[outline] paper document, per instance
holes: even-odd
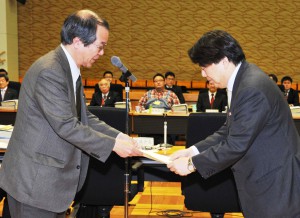
[[[11,125],[0,125],[0,131],[12,131],[13,130],[13,126]]]
[[[163,155],[156,153],[156,151],[154,150],[142,150],[141,148],[141,150],[143,153],[144,157],[157,161],[162,163],[167,164],[171,162],[169,156]]]

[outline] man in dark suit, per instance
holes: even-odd
[[[81,82],[80,67],[91,67],[99,57],[104,54],[104,48],[107,43],[109,34],[109,24],[95,13],[89,10],[80,10],[67,17],[61,31],[61,45],[36,61],[27,72],[24,78],[20,94],[18,111],[14,129],[0,171],[0,187],[7,192],[8,201],[12,217],[17,218],[41,217],[46,218],[60,217],[65,218],[65,212],[73,200],[75,195],[81,188],[85,180],[90,155],[104,163],[113,151],[122,157],[141,155],[141,152],[137,149],[138,145],[128,136],[105,124],[87,110]]]
[[[182,90],[180,86],[176,86],[175,83],[175,75],[174,73],[169,71],[165,73],[165,88],[168,90],[170,90],[174,92],[177,96],[180,102],[180,104],[184,104],[185,102],[184,96],[183,95]]]
[[[227,88],[229,106],[226,123],[217,132],[187,149],[176,153],[170,158],[174,161],[167,165],[171,170],[180,175],[186,175],[196,171],[203,177],[207,178],[221,171],[227,167],[231,167],[236,183],[242,211],[246,218],[300,217],[300,139],[287,103],[283,98],[282,94],[274,82],[260,69],[256,66],[247,62],[242,49],[237,41],[225,31],[216,30],[204,34],[189,51],[189,55],[192,61],[201,67],[203,77],[213,81],[221,88]]]
[[[120,101],[123,101],[123,86],[120,84],[114,84],[113,81],[113,73],[110,71],[105,71],[103,74],[103,78],[105,78],[110,84],[110,90],[118,93],[121,99]],[[98,82],[95,86],[95,93],[100,91],[99,85]]]
[[[218,109],[220,113],[221,112],[225,110],[225,106],[227,106],[227,96],[222,93],[223,92],[218,92],[214,82],[212,81],[207,81],[207,83],[208,91],[206,92],[199,93],[197,103],[197,112],[205,112],[207,108],[208,109]]]
[[[102,78],[99,82],[98,84],[100,88],[100,91],[93,94],[92,99],[90,103],[90,106],[94,106],[111,107],[115,107],[115,103],[118,102],[122,101],[121,98],[118,93],[110,90],[110,83],[104,78]]]
[[[0,105],[2,101],[17,99],[18,99],[18,96],[17,91],[8,87],[9,81],[8,75],[0,74]]]
[[[9,80],[8,88],[15,90],[17,93],[17,98],[18,98],[20,90],[21,84],[20,82],[10,81]],[[1,68],[0,71],[0,75],[7,75],[8,77],[8,73],[5,69]]]
[[[299,106],[299,98],[298,91],[291,88],[293,80],[292,79],[290,76],[284,76],[281,80],[281,84],[283,88],[282,89],[284,97],[287,101],[290,106]]]

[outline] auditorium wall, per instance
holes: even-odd
[[[283,75],[291,75],[295,81],[300,81],[299,67],[300,63],[300,1],[282,0],[186,0],[63,0],[57,1],[41,0],[28,0],[25,5],[18,4],[19,60],[20,76],[22,77],[31,64],[39,57],[60,44],[60,29],[65,17],[76,10],[86,8],[93,10],[109,21],[111,28],[109,41],[104,54],[90,69],[82,69],[83,78],[100,78],[105,70],[110,70],[114,72],[117,78],[121,73],[110,63],[110,57],[114,55],[119,56],[125,65],[140,79],[150,79],[157,72],[173,71],[179,80],[202,80],[199,67],[191,63],[187,51],[202,34],[213,29],[220,29],[228,31],[239,41],[244,50],[247,60],[256,64],[267,73],[271,72],[277,74],[280,80]]]

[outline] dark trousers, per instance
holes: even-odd
[[[7,195],[9,207],[11,214],[12,218],[31,218],[35,217],[48,218],[64,218],[66,217],[65,212],[59,213],[48,211],[30,206],[26,204],[20,202],[15,199],[8,194]]]

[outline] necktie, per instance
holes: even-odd
[[[0,97],[0,102],[2,102],[4,98],[3,91],[1,88]]]
[[[80,74],[76,82],[76,104],[77,114],[79,121],[81,118],[81,88],[82,84],[81,77]]]
[[[289,98],[288,97],[288,90],[285,90],[284,95],[285,99]]]
[[[108,95],[104,94],[102,100],[101,106],[104,106],[107,96]]]
[[[211,103],[211,108],[213,108],[214,98],[214,93],[211,94],[211,98],[210,105]]]

